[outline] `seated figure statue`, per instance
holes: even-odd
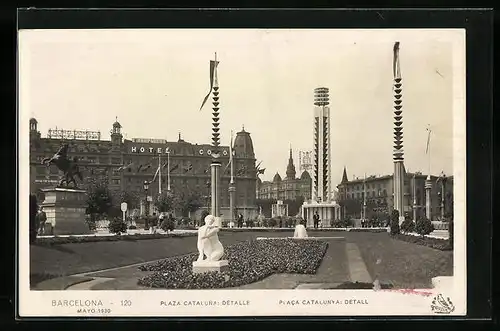
[[[294,238],[306,238],[308,237],[307,232],[305,227],[302,223],[302,222],[297,225],[296,225],[294,233]]]
[[[205,225],[201,226],[198,230],[198,241],[197,246],[199,253],[198,262],[202,261],[219,261],[223,255],[224,251],[223,247],[218,237],[218,233],[220,229],[220,220],[212,215],[205,216]],[[208,257],[204,260],[204,256]]]

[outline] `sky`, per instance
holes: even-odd
[[[270,181],[277,171],[284,177],[291,145],[298,174],[298,150],[313,150],[313,90],[317,87],[329,87],[330,93],[332,161],[332,183],[339,183],[345,165],[349,178],[393,173],[393,124],[392,59],[394,41],[400,41],[400,59],[403,82],[403,114],[405,165],[407,171],[429,172],[429,158],[426,154],[427,125],[432,129],[430,161],[432,174],[453,174],[453,117],[465,115],[465,111],[456,106],[456,75],[463,75],[463,68],[456,65],[457,41],[464,36],[456,30],[175,30],[146,30],[33,30],[20,32],[19,55],[20,116],[37,118],[40,132],[45,136],[49,128],[100,130],[103,137],[108,140],[112,124],[117,116],[127,138],[158,138],[176,141],[180,131],[184,140],[199,144],[211,142],[211,102],[199,111],[202,100],[209,90],[209,62],[217,51],[220,96],[221,143],[228,146],[231,130],[238,132],[244,127],[251,135],[257,160],[266,171],[261,179]]]

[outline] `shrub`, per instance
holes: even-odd
[[[429,234],[434,231],[434,227],[432,223],[429,219],[423,218],[416,221],[416,231],[419,235],[424,236]]]
[[[396,235],[400,233],[399,220],[399,211],[397,210],[393,210],[391,215],[390,230],[390,234],[392,235]]]
[[[167,232],[169,231],[173,231],[175,227],[174,220],[171,218],[165,218],[160,225],[160,227],[163,231]]]
[[[138,228],[134,225],[130,225],[128,228],[128,229],[133,230],[137,229]]]
[[[425,237],[410,235],[399,234],[394,236],[393,235],[393,239],[397,239],[403,241],[420,245],[425,246],[443,251],[448,251],[452,249],[446,239],[441,239],[429,237]]]
[[[126,233],[127,231],[127,226],[125,222],[120,218],[119,217],[115,217],[111,219],[109,223],[108,228],[111,233],[117,234]]]
[[[407,234],[405,233],[415,232],[415,224],[412,220],[407,218],[401,225],[401,232]]]
[[[268,226],[271,227],[276,227],[278,223],[278,220],[275,218],[270,218],[268,222]]]
[[[200,226],[204,225],[204,223],[205,217],[209,215],[210,214],[208,210],[203,210],[201,213],[200,222]]]
[[[206,289],[235,287],[255,282],[276,273],[315,274],[322,260],[328,246],[326,242],[315,240],[273,239],[269,240],[256,240],[241,242],[227,247],[224,258],[229,262],[228,270],[223,272],[212,272],[197,274],[192,274],[192,262],[197,259],[197,253],[172,258],[140,266],[139,270],[154,272],[138,280],[138,284],[143,286],[157,288],[192,289]]]
[[[97,219],[98,215],[94,214],[87,214],[85,218],[85,221],[90,231],[95,231],[97,227],[96,224]]]

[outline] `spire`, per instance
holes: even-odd
[[[347,172],[346,171],[346,167],[344,166],[343,172],[342,179],[341,183],[345,183],[348,182]]]
[[[289,159],[286,172],[286,178],[291,180],[295,179],[296,175],[296,172],[295,167],[293,163],[293,158],[291,146],[290,145],[289,158]]]

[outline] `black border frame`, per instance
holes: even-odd
[[[97,10],[83,9],[46,10],[42,9],[23,9],[18,12],[18,29],[33,29],[145,28],[393,28],[466,28],[466,47],[467,167],[467,319],[490,319],[492,311],[491,301],[492,285],[491,271],[492,253],[492,165],[493,147],[492,142],[493,88],[493,11],[486,9],[344,9],[340,10],[320,9],[230,9],[222,10],[208,9],[204,10],[192,9],[101,9]],[[195,321],[246,320],[315,320],[319,321],[340,320],[353,321],[353,317],[311,317],[272,317],[196,318]],[[422,317],[355,317],[361,321],[423,319],[427,320],[464,319],[459,317],[426,316]],[[16,279],[15,294],[15,318],[24,321],[54,321],[54,318],[28,318],[18,316],[18,292]],[[154,318],[154,320],[175,321],[192,321],[193,318]],[[110,318],[114,320],[152,320],[147,318]],[[76,320],[75,318],[65,317],[56,319],[62,321]],[[17,130],[16,126],[15,144],[17,153]],[[18,265],[14,255],[16,276]],[[16,252],[19,250],[16,231]],[[15,190],[17,194],[18,183],[16,179]],[[98,320],[98,318],[85,318],[85,320]],[[15,213],[17,221],[18,211],[16,207]],[[17,124],[17,106],[15,111]]]

